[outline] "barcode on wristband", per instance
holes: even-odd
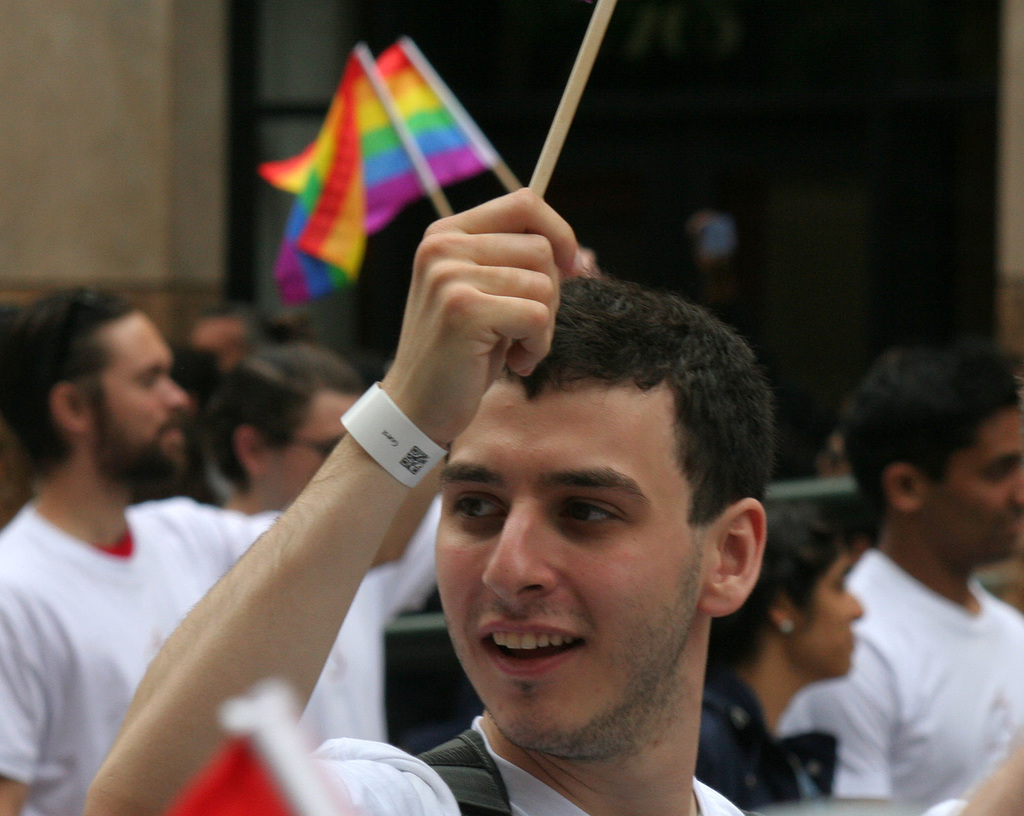
[[[400,461],[399,464],[414,475],[418,473],[429,460],[429,456],[417,446],[413,446]]]

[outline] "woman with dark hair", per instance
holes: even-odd
[[[829,794],[835,762],[835,738],[820,732],[781,739],[774,737],[776,723],[792,696],[807,683],[843,675],[849,670],[854,643],[852,623],[863,614],[859,602],[845,590],[845,578],[852,562],[837,532],[823,524],[815,506],[795,502],[769,507],[767,541],[761,575],[750,597],[738,611],[712,622],[696,776],[744,809]]]

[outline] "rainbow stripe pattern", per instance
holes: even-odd
[[[317,139],[296,157],[262,164],[259,169],[263,178],[276,187],[296,195],[273,272],[283,303],[304,303],[355,282],[364,256],[367,235],[383,229],[403,208],[425,193],[398,135],[359,60],[352,54]],[[480,148],[472,141],[407,54],[402,40],[381,53],[376,64],[397,108],[441,187],[481,173],[494,165],[497,154]]]
[[[397,42],[379,55],[376,64],[402,116],[439,184],[443,187],[486,171],[491,166],[479,154],[435,92],[409,59],[402,42]],[[372,120],[360,118],[367,203],[367,231],[372,234],[390,222],[401,209],[425,194],[391,123]]]
[[[296,194],[274,269],[274,275],[282,301],[290,305],[307,302],[348,285],[357,278],[365,250],[365,203],[355,101],[360,87],[369,84],[361,65],[353,54],[349,59],[343,76],[316,140],[296,158],[262,165],[259,172],[271,183]]]

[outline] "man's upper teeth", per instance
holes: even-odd
[[[533,649],[554,646],[570,645],[576,638],[556,634],[538,633],[494,632],[491,637],[497,645],[512,649]]]

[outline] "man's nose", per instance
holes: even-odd
[[[166,404],[176,411],[184,411],[191,406],[192,401],[189,395],[175,380],[168,376],[164,378],[163,387],[163,396]]]
[[[547,594],[557,584],[558,572],[554,559],[558,538],[538,508],[529,506],[513,507],[506,518],[488,559],[483,576],[484,584],[500,598],[509,603],[533,599]]]

